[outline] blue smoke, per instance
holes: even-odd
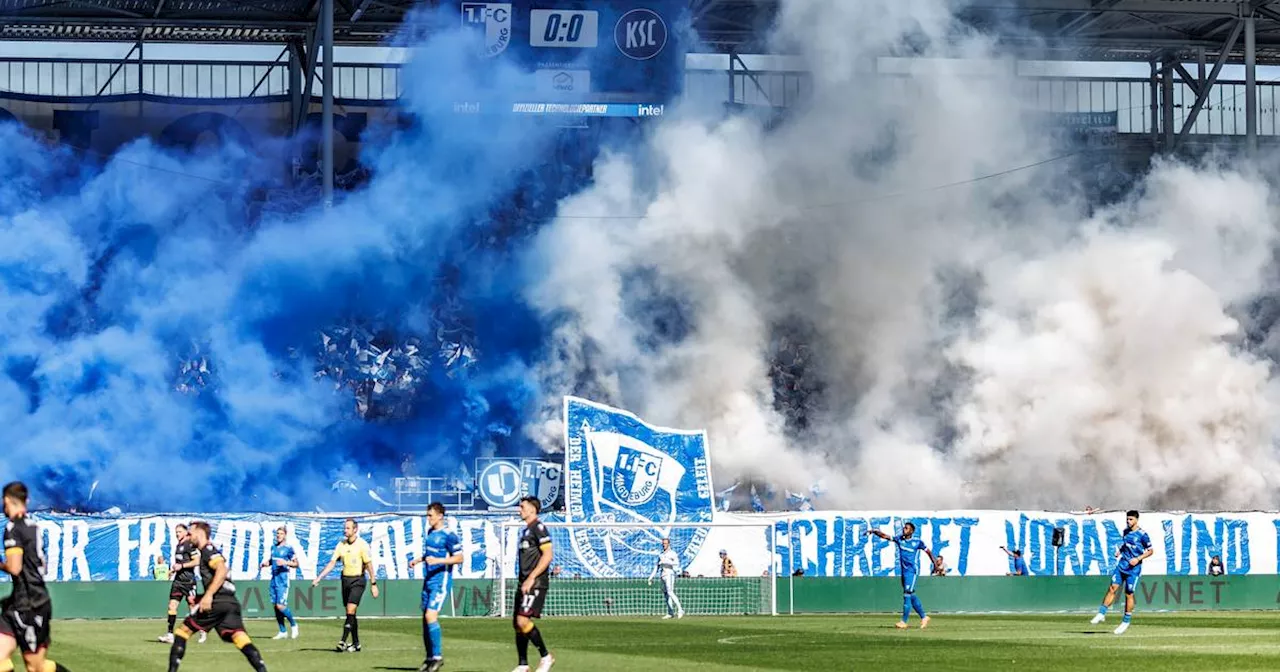
[[[545,356],[546,327],[520,297],[529,266],[522,247],[562,197],[585,186],[597,146],[607,139],[518,120],[438,114],[452,91],[474,99],[527,84],[530,73],[510,65],[478,69],[462,33],[435,31],[402,72],[407,127],[369,135],[361,158],[373,178],[327,211],[317,208],[260,216],[244,205],[258,193],[278,188],[298,147],[270,139],[193,154],[139,140],[106,159],[42,145],[13,123],[0,123],[0,194],[0,475],[29,482],[38,506],[95,510],[116,507],[131,511],[368,509],[377,505],[364,491],[382,486],[411,455],[424,475],[448,475],[480,454],[530,454],[537,450],[519,430],[544,395],[530,367]],[[371,377],[342,367],[362,356],[378,374]],[[685,328],[680,317],[666,326],[676,334]],[[424,13],[416,22],[453,21]]]

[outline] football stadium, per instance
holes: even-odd
[[[5,527],[0,592],[0,672],[415,670],[421,672],[856,670],[915,664],[949,670],[1280,670],[1280,78],[1280,0],[5,0],[0,6],[0,461]]]

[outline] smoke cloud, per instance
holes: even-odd
[[[0,126],[0,162],[8,179],[0,186],[0,443],[0,476],[28,480],[40,506],[161,510],[379,509],[368,490],[385,487],[409,454],[422,475],[447,476],[479,454],[537,452],[518,430],[532,405],[537,383],[527,368],[541,346],[540,324],[519,298],[519,262],[490,236],[511,218],[503,205],[551,150],[556,129],[440,114],[439,101],[464,92],[474,100],[522,85],[530,75],[510,66],[484,69],[482,78],[463,34],[441,30],[432,40],[414,42],[415,60],[403,70],[407,128],[365,140],[374,179],[327,211],[317,208],[258,218],[245,210],[256,190],[279,189],[296,147],[280,142],[187,153],[141,141],[104,160],[46,146],[12,123]],[[394,378],[376,383],[354,373],[344,354],[358,349],[373,369],[397,366]],[[409,30],[440,18],[424,13]],[[411,398],[392,400],[384,387]]]
[[[438,114],[448,92],[508,91],[530,76],[514,68],[477,71],[460,34],[437,31],[402,74],[409,127],[366,142],[371,181],[332,208],[253,218],[242,205],[254,190],[274,188],[293,148],[285,142],[187,155],[140,141],[100,164],[37,142],[13,125],[0,125],[0,220],[0,477],[26,479],[42,505],[205,510],[367,508],[371,502],[350,492],[387,479],[410,454],[424,474],[443,475],[477,456],[561,451],[560,398],[569,393],[621,405],[658,424],[709,429],[718,486],[743,479],[801,492],[821,482],[824,507],[1047,507],[1275,508],[1277,490],[1274,265],[1276,201],[1265,171],[1243,164],[1156,162],[1125,198],[1103,205],[1088,197],[1069,159],[1016,170],[1064,154],[1026,107],[1012,76],[966,77],[963,58],[1005,59],[986,37],[957,28],[946,0],[796,0],[782,3],[774,44],[798,54],[813,75],[813,92],[776,125],[749,113],[709,113],[704,105],[669,106],[640,142],[575,140],[555,128]],[[407,412],[370,413],[333,364],[353,340],[423,365],[392,387],[411,397]],[[930,73],[892,79],[868,76],[865,65],[884,52],[937,58]],[[544,170],[566,149],[594,161],[593,175],[548,176]]]
[[[1275,508],[1280,491],[1275,422],[1279,406],[1265,319],[1258,319],[1258,301],[1274,294],[1275,188],[1251,166],[1156,162],[1128,197],[1104,207],[1087,199],[1071,160],[1008,172],[1065,153],[1031,114],[1013,76],[966,77],[962,58],[1007,59],[983,36],[960,30],[943,1],[783,2],[774,42],[797,52],[813,74],[813,93],[775,129],[747,116],[672,115],[655,129],[642,154],[609,154],[597,161],[594,186],[560,203],[560,218],[540,234],[541,279],[526,295],[544,316],[559,316],[548,336],[561,354],[537,364],[545,392],[587,389],[663,425],[708,428],[719,486],[742,479],[802,492],[821,482],[823,507],[1047,507]],[[858,68],[880,54],[905,52],[937,60],[929,73],[887,81]],[[549,449],[556,449],[558,401],[545,394],[542,415],[529,432]]]

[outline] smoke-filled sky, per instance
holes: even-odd
[[[11,179],[0,185],[0,446],[0,477],[27,478],[45,503],[89,508],[279,510],[328,505],[334,480],[389,476],[407,452],[427,474],[489,452],[559,451],[561,396],[572,392],[629,408],[655,424],[709,429],[716,485],[751,479],[798,491],[822,482],[824,507],[1057,507],[1274,508],[1277,504],[1275,340],[1271,338],[1276,205],[1264,171],[1243,163],[1155,164],[1127,199],[1096,209],[1081,195],[1076,162],[1062,161],[946,189],[934,188],[1036,163],[1063,151],[1025,116],[1012,79],[924,76],[877,89],[856,64],[907,44],[924,57],[1000,58],[983,37],[954,29],[946,0],[793,0],[783,3],[775,43],[804,57],[813,73],[813,95],[778,125],[693,104],[669,109],[639,144],[619,143],[598,158],[591,183],[558,203],[559,217],[505,247],[476,241],[473,232],[552,152],[559,131],[457,118],[418,125],[365,147],[374,179],[331,210],[247,224],[242,196],[278,177],[275,145],[183,156],[139,142],[103,166],[77,168],[85,157],[45,147],[12,126],[0,127],[0,162]],[[480,352],[476,366],[451,376],[434,365],[410,417],[373,423],[353,417],[351,398],[314,376],[317,333],[333,324],[377,323],[394,342],[414,335],[433,342],[440,302],[457,302]],[[475,85],[459,36],[445,33],[418,47],[403,77],[409,114],[427,119],[444,92]],[[194,395],[173,390],[177,361],[195,350],[210,360],[215,382]],[[779,400],[776,361],[789,361],[795,392]],[[499,72],[494,87],[515,86],[524,74]]]
[[[1271,370],[1276,352],[1257,301],[1274,293],[1275,198],[1272,187],[1248,164],[1156,164],[1126,201],[1094,209],[1080,195],[1078,162],[1062,161],[954,188],[931,189],[1035,163],[1062,153],[1024,114],[1012,79],[966,79],[945,73],[879,89],[856,67],[860,60],[909,44],[927,57],[1000,58],[984,37],[957,30],[943,0],[854,2],[784,1],[775,40],[806,58],[814,77],[814,96],[771,133],[749,119],[669,118],[653,135],[643,170],[624,154],[607,157],[596,166],[596,185],[561,204],[565,214],[635,212],[647,218],[623,223],[565,217],[542,234],[542,258],[572,258],[574,263],[549,263],[546,278],[528,293],[539,309],[576,314],[551,335],[580,356],[539,365],[549,380],[571,380],[588,370],[590,383],[660,424],[709,428],[718,487],[744,477],[799,491],[822,482],[824,507],[1056,507],[1274,508],[1280,498],[1275,421],[1280,402]],[[778,410],[766,355],[784,337],[807,348],[803,427]],[[673,303],[665,320],[635,314],[627,291],[642,268],[649,286]],[[682,337],[667,338],[673,318]]]

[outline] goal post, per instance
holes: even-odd
[[[543,611],[544,616],[661,616],[668,612],[660,573],[654,574],[663,538],[668,538],[680,559],[679,573],[673,584],[685,615],[777,615],[777,573],[775,528],[773,522],[678,523],[656,526],[650,523],[566,523],[542,521],[552,536],[553,554],[549,587]],[[500,559],[497,565],[492,614],[511,617],[518,580],[517,557],[525,523],[517,521],[501,524],[499,537]],[[720,551],[725,549],[737,572],[737,577],[722,578]]]

